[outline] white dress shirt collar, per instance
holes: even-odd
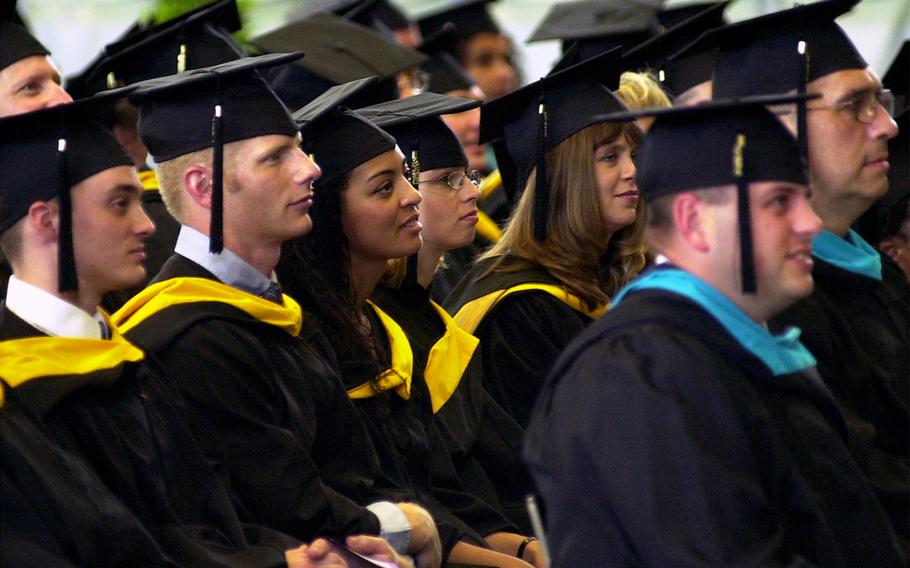
[[[61,299],[56,296],[20,279],[14,275],[9,278],[6,302],[6,307],[24,321],[50,336],[92,339],[103,339],[101,325],[106,325],[104,318],[98,309],[92,315],[72,304]]]

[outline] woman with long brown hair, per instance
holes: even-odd
[[[447,299],[446,306],[460,325],[480,338],[488,391],[520,424],[526,425],[545,376],[561,351],[579,331],[608,308],[611,295],[646,266],[647,252],[642,235],[643,217],[635,183],[634,152],[643,135],[635,123],[603,123],[597,116],[626,107],[609,89],[620,81],[616,55],[605,54],[553,74],[483,108],[482,127],[488,139],[500,134],[523,192],[501,239],[483,256]]]

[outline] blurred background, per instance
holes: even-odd
[[[159,21],[205,3],[205,0],[18,0],[19,9],[34,33],[51,51],[64,77],[78,72],[108,43],[114,40],[137,19],[155,15]],[[838,20],[856,44],[873,69],[880,74],[888,67],[903,39],[910,37],[910,0],[863,0],[853,11]],[[525,41],[555,0],[500,0],[492,5],[492,10],[501,25],[514,41],[519,53],[518,61],[525,81],[535,80],[546,73],[559,54],[559,42],[554,40],[526,45]],[[238,0],[244,23],[243,36],[251,37],[270,30],[287,21],[290,14],[306,4],[306,0]],[[724,14],[732,22],[794,6],[793,0],[735,0]],[[447,4],[440,0],[394,0],[413,17]],[[665,6],[692,4],[701,0],[666,0]]]

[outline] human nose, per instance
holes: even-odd
[[[516,77],[516,71],[505,57],[497,57],[495,60],[494,67],[496,75],[502,83],[511,85],[514,81]]]
[[[465,173],[461,190],[461,193],[465,202],[478,201],[482,194],[480,188],[480,184],[477,180],[477,177],[472,177],[472,175]]]
[[[147,238],[155,233],[156,227],[141,205],[137,205],[136,210],[137,215],[135,220],[136,224],[134,230],[137,236],[143,239]]]
[[[631,183],[634,183],[637,170],[634,160],[631,155],[627,155],[624,159],[622,174],[623,179]]]
[[[322,175],[321,169],[318,164],[302,151],[303,150],[297,149],[298,165],[297,174],[295,180],[298,185],[303,185],[309,187]]]
[[[48,87],[48,95],[45,106],[47,108],[53,107],[62,104],[67,104],[73,102],[72,98],[62,87],[62,86],[53,81],[49,81],[52,85]]]
[[[418,190],[409,182],[402,177],[405,186],[404,190],[405,192],[400,201],[400,207],[403,208],[416,207],[420,202],[422,198]]]
[[[480,108],[478,107],[464,112],[464,116],[466,117],[465,121],[466,121],[468,131],[475,134],[480,131],[481,113]]]
[[[887,140],[896,137],[898,133],[898,127],[896,121],[880,103],[876,102],[874,108],[875,112],[873,120],[870,126],[870,136],[874,139],[883,139]]]
[[[799,200],[798,206],[795,210],[795,214],[793,222],[793,229],[796,234],[806,236],[812,238],[821,232],[823,225],[820,218],[812,207],[808,199],[804,197]]]

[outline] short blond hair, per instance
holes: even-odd
[[[211,167],[213,159],[213,148],[205,148],[159,163],[156,171],[158,179],[160,194],[169,213],[179,222],[184,223],[183,217],[185,210],[183,177],[187,169],[194,164],[201,164]],[[224,144],[223,171],[223,185],[224,191],[232,191],[234,186],[233,177],[235,171],[234,158],[243,140]]]
[[[213,158],[213,152],[211,148],[207,148],[192,152],[157,164],[157,175],[161,197],[169,213],[179,222],[184,223],[184,174],[189,167],[194,164],[203,164],[211,166]]]
[[[633,110],[655,107],[671,107],[672,101],[651,72],[627,72],[622,73],[620,80],[620,86],[614,93],[626,106]]]

